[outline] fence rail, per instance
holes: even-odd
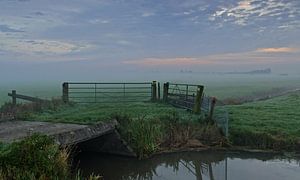
[[[35,97],[24,95],[18,94],[17,95],[16,90],[12,90],[12,92],[7,94],[9,95],[8,96],[12,97],[12,104],[15,105],[17,104],[17,99],[20,99],[33,102],[39,103],[43,102],[47,102],[49,100],[42,99]]]
[[[157,85],[156,80],[152,82],[146,82],[120,83],[112,82],[114,83],[106,82],[108,83],[88,82],[67,82],[63,83],[63,102],[67,102],[71,101],[81,103],[105,103],[128,102],[132,102],[143,101],[156,100],[157,96]]]

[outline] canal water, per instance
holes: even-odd
[[[268,154],[255,153],[233,153],[211,152],[194,152],[176,153],[160,155],[155,156],[149,159],[139,160],[132,158],[100,154],[87,152],[82,152],[75,159],[77,166],[81,171],[86,176],[92,173],[104,176],[104,180],[126,180],[137,179],[141,180],[145,179],[160,180],[241,180],[239,179],[248,180],[300,180],[300,160],[296,158],[289,159]]]

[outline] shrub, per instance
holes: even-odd
[[[84,180],[84,179],[91,180],[99,180],[103,177],[96,175],[91,175],[86,178],[82,178],[79,170],[75,176],[72,175],[69,163],[69,149],[59,149],[58,145],[54,143],[53,139],[45,135],[33,134],[32,136],[28,137],[21,141],[10,144],[6,144],[0,143],[0,179],[19,180],[65,180],[69,179]]]
[[[60,152],[58,145],[56,145],[52,139],[44,135],[35,134],[19,142],[15,142],[9,145],[2,146],[0,153],[0,177],[3,179],[62,179],[63,176],[65,180],[69,175],[69,168],[67,160],[68,158],[68,152],[64,150]]]

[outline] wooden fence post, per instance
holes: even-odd
[[[162,99],[161,98],[161,93],[160,82],[158,82],[158,93],[157,91],[158,96],[158,100]]]
[[[12,90],[12,104],[15,106],[17,104],[16,91],[17,90]]]
[[[209,116],[209,120],[212,121],[213,117],[214,110],[216,103],[216,98],[214,97],[212,97],[210,109]]]
[[[157,99],[157,85],[156,81],[153,81],[152,84],[152,101],[156,101]]]
[[[168,100],[168,95],[169,87],[169,83],[167,82],[168,83],[164,83],[163,92],[163,101],[166,103]]]
[[[202,86],[198,85],[197,88],[197,92],[196,97],[195,104],[193,109],[194,113],[200,113],[201,111],[201,101],[204,89],[204,86]]]
[[[62,99],[64,103],[68,103],[69,101],[69,84],[66,82],[64,82],[62,86],[63,88],[63,94]]]

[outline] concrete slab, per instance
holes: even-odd
[[[61,133],[68,132],[80,129],[87,127],[87,125],[70,124],[60,123],[41,122],[31,121],[3,121],[1,122],[0,123],[0,141],[8,143],[17,140],[24,138],[34,133],[41,133],[49,135],[59,134]]]
[[[61,123],[42,122],[30,121],[14,121],[4,121],[0,122],[0,141],[8,143],[20,140],[34,133],[40,133],[48,135],[53,137],[58,144],[62,146],[76,146],[80,146],[83,150],[90,151],[102,152],[120,155],[133,156],[137,156],[134,152],[120,136],[116,129],[115,129],[118,124],[117,120],[113,120],[108,122],[100,122],[94,125],[84,125]]]

